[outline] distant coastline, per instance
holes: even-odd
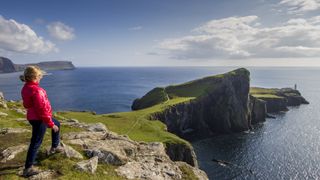
[[[26,66],[32,65],[36,65],[40,67],[41,69],[46,70],[71,70],[75,69],[75,67],[71,61],[51,61],[35,63],[23,64],[17,64],[13,63],[13,61],[8,58],[4,57],[0,57],[0,74],[6,73],[10,73],[23,71]]]

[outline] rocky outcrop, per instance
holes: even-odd
[[[70,70],[75,69],[75,67],[72,63],[71,61],[51,61],[35,63],[27,64],[15,64],[9,59],[4,57],[0,57],[0,73],[8,73],[22,71],[24,70],[26,66],[33,65],[39,66],[41,69],[46,70]]]
[[[186,172],[180,171],[181,167],[189,167],[195,177],[201,180],[207,180],[208,178],[204,172],[183,162],[175,162],[170,159],[166,152],[165,146],[161,143],[147,143],[134,141],[125,136],[119,135],[107,130],[103,132],[99,131],[89,131],[69,133],[64,134],[63,140],[70,144],[79,145],[84,148],[84,150],[89,158],[97,158],[98,162],[117,166],[116,171],[119,175],[129,179],[183,179]],[[96,166],[88,162],[91,160],[80,163],[81,168],[76,165],[76,169],[86,169],[90,172]]]

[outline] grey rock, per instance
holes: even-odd
[[[64,148],[64,152],[63,152],[66,157],[71,158],[79,159],[83,159],[83,156],[77,151],[72,148],[72,147],[65,144],[61,142],[61,146]]]
[[[23,121],[27,121],[27,119],[25,118],[17,118],[16,121],[20,121],[18,122]]]
[[[22,128],[1,128],[0,130],[0,134],[4,134],[15,133],[19,133],[32,132],[30,130]]]
[[[104,124],[100,123],[97,123],[93,124],[89,124],[89,127],[86,128],[90,131],[97,132],[106,132],[107,130],[106,126]]]
[[[84,131],[82,132],[72,132],[63,134],[62,138],[65,140],[84,139],[86,139],[99,140],[103,138],[105,134],[104,132],[90,132]]]
[[[3,112],[0,112],[0,117],[4,117],[8,116],[8,114]]]
[[[77,163],[75,166],[76,169],[82,171],[93,173],[95,173],[96,169],[97,169],[98,161],[98,157],[96,156],[93,157],[88,160],[85,160]]]
[[[26,145],[20,145],[16,146],[10,147],[2,151],[0,155],[1,157],[0,163],[1,161],[1,163],[5,163],[5,162],[15,158],[16,155],[22,152],[27,150],[28,146]]]
[[[29,176],[29,180],[47,180],[56,179],[57,173],[55,171],[51,170],[45,170],[47,171],[43,171],[36,175],[34,175],[30,177]]]

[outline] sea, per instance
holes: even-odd
[[[193,142],[192,143],[196,153],[200,168],[206,172],[210,179],[269,179],[273,180],[282,179],[320,179],[320,68],[312,67],[247,67],[251,73],[251,86],[280,88],[285,87],[293,87],[296,83],[298,89],[311,104],[297,107],[290,107],[288,112],[275,114],[275,119],[267,119],[265,123],[255,126],[252,131],[227,135],[221,135]],[[234,69],[237,67],[105,67],[89,68],[81,67],[74,70],[56,71],[51,71],[41,80],[41,86],[47,90],[48,96],[55,111],[74,110],[83,110],[94,111],[99,114],[115,112],[130,111],[133,100],[142,96],[154,87],[180,83],[210,75],[223,73]],[[21,100],[20,91],[23,85],[18,78],[21,73],[0,74],[0,89],[8,100]],[[228,164],[216,163],[213,159],[224,161]]]

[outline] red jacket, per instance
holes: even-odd
[[[27,119],[30,120],[43,120],[49,128],[53,128],[54,124],[52,120],[52,109],[45,90],[39,86],[39,83],[30,81],[32,82],[26,82],[24,86],[21,91],[21,95],[23,100],[23,105],[27,110]]]

